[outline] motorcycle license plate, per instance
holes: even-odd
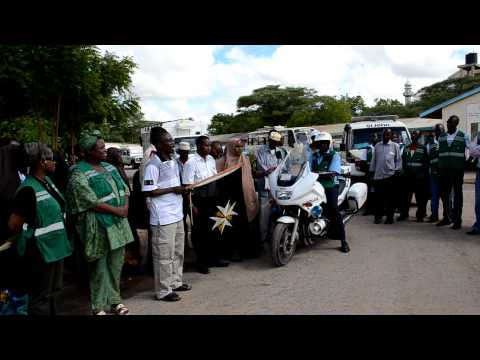
[[[290,181],[292,177],[292,175],[287,173],[288,174],[280,174],[280,180],[283,181]]]

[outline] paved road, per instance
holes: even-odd
[[[464,228],[459,231],[413,222],[374,225],[371,217],[357,216],[348,224],[347,233],[352,250],[348,255],[338,252],[339,243],[335,241],[326,241],[308,249],[301,249],[287,266],[280,268],[273,268],[267,256],[256,260],[233,264],[229,268],[213,269],[209,276],[187,271],[183,278],[193,286],[193,290],[182,294],[183,300],[174,304],[153,300],[152,279],[146,278],[137,285],[137,290],[129,290],[125,302],[134,314],[350,314],[480,314],[480,237],[471,238],[464,234],[473,220],[473,186],[466,183],[464,193]]]

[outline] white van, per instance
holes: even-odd
[[[352,177],[364,177],[366,174],[363,170],[367,157],[367,149],[369,145],[370,137],[375,133],[381,142],[383,130],[387,128],[391,129],[393,134],[397,134],[401,142],[405,145],[409,145],[411,141],[410,134],[406,125],[402,122],[397,120],[399,117],[395,115],[386,115],[384,116],[369,116],[353,117],[352,122],[345,125],[343,139],[342,138],[341,150],[346,152],[345,157],[347,163],[350,164],[350,172]]]
[[[124,165],[130,165],[134,168],[138,168],[142,162],[143,156],[143,150],[141,145],[134,144],[120,143],[105,143],[107,149],[113,147],[118,148],[121,152],[122,160]]]
[[[257,130],[253,132],[248,133],[248,145],[251,146],[259,145],[263,145],[268,143],[268,135],[270,131],[274,130],[278,132],[282,135],[282,145],[292,147],[296,144],[308,145],[311,141],[311,132],[315,129],[308,127],[300,127],[286,128],[282,126],[276,126],[272,127],[266,127]]]

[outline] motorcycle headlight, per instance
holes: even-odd
[[[311,216],[315,218],[319,218],[320,217],[322,213],[322,209],[321,207],[317,205],[310,210]]]
[[[293,191],[286,191],[280,190],[276,192],[276,198],[279,200],[289,200],[291,198],[292,192]]]

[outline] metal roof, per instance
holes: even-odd
[[[438,116],[437,112],[443,108],[454,103],[464,99],[475,94],[480,93],[480,87],[477,87],[455,97],[445,101],[421,113],[420,114],[419,116],[423,118],[427,115],[429,115],[434,114]],[[440,119],[441,117],[441,112],[440,114]]]

